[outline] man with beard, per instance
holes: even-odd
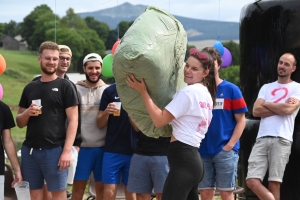
[[[96,121],[101,97],[104,89],[108,87],[100,78],[102,67],[102,60],[101,56],[95,53],[86,55],[83,61],[83,69],[86,76],[86,80],[78,81],[76,85],[80,97],[81,107],[81,135],[82,139],[81,148],[79,152],[76,170],[72,191],[72,200],[82,200],[88,179],[91,173],[94,175],[96,196],[97,200],[102,199],[103,195],[102,174],[102,162],[104,151],[105,139],[107,127],[106,126],[101,129],[98,128]]]
[[[133,154],[133,150],[132,146],[136,146],[135,145],[137,138],[135,137],[137,134],[133,129],[131,125],[129,119],[128,114],[121,105],[119,116],[114,114],[117,110],[115,102],[121,102],[116,88],[116,84],[114,83],[105,89],[102,96],[101,100],[98,114],[97,119],[97,124],[99,128],[107,127],[107,132],[105,142],[105,146],[103,159],[102,176],[102,181],[104,185],[104,200],[114,200],[116,197],[118,188],[118,184],[120,184],[121,179],[124,185],[124,189],[126,200],[135,200],[135,193],[127,191],[127,186],[129,174],[130,162]]]
[[[67,80],[69,80],[69,78],[66,74],[71,64],[72,56],[72,52],[70,48],[68,46],[64,45],[58,45],[59,47],[59,63],[56,71],[56,75]],[[80,148],[81,141],[81,137],[80,133],[81,129],[80,124],[80,103],[78,106],[78,112],[79,116],[78,120],[78,126],[75,140],[71,151],[71,155],[72,159],[71,161],[71,165],[68,169],[68,177],[67,182],[68,184],[72,184],[75,173],[77,162],[78,153]],[[44,186],[44,191],[43,200],[51,200],[52,198],[51,193],[47,191],[47,187],[46,182]],[[39,80],[42,76],[38,76],[33,79],[33,81]],[[70,194],[67,190],[67,198],[71,197],[71,192]],[[70,81],[75,89],[77,93],[76,87],[74,83]],[[78,98],[78,103],[79,101],[79,96]]]
[[[59,59],[59,48],[57,44],[49,41],[42,43],[39,49],[39,53],[38,60],[41,66],[42,74],[41,79],[29,83],[24,89],[20,100],[18,113],[16,119],[17,124],[20,129],[27,126],[26,137],[21,150],[22,154],[21,159],[21,169],[24,180],[29,182],[31,199],[41,200],[43,197],[43,191],[44,179],[47,183],[48,189],[52,194],[53,200],[60,199],[66,199],[66,190],[68,170],[66,169],[70,166],[71,154],[71,149],[75,139],[78,122],[78,100],[75,89],[69,81],[61,78],[56,75]],[[33,103],[34,100],[38,100],[42,106],[38,106],[37,103]],[[68,120],[68,126],[66,127],[65,123],[66,117]]]
[[[300,84],[295,82],[291,79],[291,75],[296,69],[296,60],[294,55],[290,53],[285,53],[280,57],[277,68],[278,73],[278,77],[277,81],[263,85],[259,92],[258,97],[253,107],[253,116],[257,117],[261,117],[261,119],[256,141],[254,145],[248,161],[248,173],[246,178],[248,187],[261,199],[280,200],[280,188],[286,165],[289,159],[293,139],[294,121],[298,111],[300,96]],[[269,170],[268,182],[269,181],[268,189],[261,184],[263,180],[267,170]]]

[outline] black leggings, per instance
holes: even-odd
[[[165,182],[162,196],[162,200],[199,200],[198,189],[198,185],[203,177],[203,164],[197,148],[186,144],[179,141],[175,141],[170,143],[168,149],[167,155],[170,168],[169,173]]]

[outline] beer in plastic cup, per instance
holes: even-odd
[[[115,111],[113,115],[116,116],[120,116],[121,108],[121,102],[113,102],[115,105],[117,110]]]
[[[42,108],[40,107],[42,107],[41,103],[41,99],[35,99],[37,100],[32,100],[32,103],[38,104],[37,105],[39,108],[39,114],[42,114]]]

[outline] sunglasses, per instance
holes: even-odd
[[[199,51],[195,48],[191,48],[189,51],[190,55],[196,55],[200,61],[204,61],[205,62],[207,66],[209,66],[208,63],[208,58],[207,54],[203,53],[204,52]]]

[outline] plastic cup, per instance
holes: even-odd
[[[17,183],[14,185],[17,197],[18,200],[31,200],[30,196],[29,183],[25,181],[22,181],[20,185]]]
[[[121,102],[113,102],[115,105],[117,109],[114,113],[113,115],[116,116],[120,116],[121,108]]]
[[[39,109],[39,114],[42,114],[42,108],[41,110],[42,105],[41,104],[41,99],[35,99],[37,100],[32,100],[32,103],[38,104],[37,105]]]

